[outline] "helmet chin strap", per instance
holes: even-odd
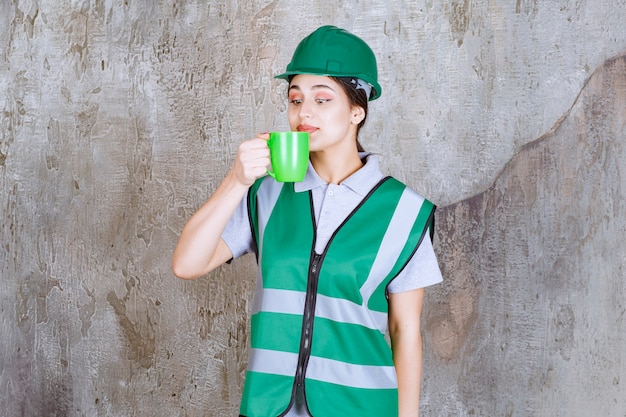
[[[368,83],[360,79],[355,78],[351,78],[350,82],[357,90],[360,89],[365,91],[368,101],[370,97],[372,90],[372,86]]]

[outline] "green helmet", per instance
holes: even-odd
[[[362,39],[347,31],[333,26],[322,26],[310,34],[299,43],[285,72],[275,78],[286,79],[295,74],[306,74],[337,77],[353,77],[363,81],[371,86],[372,90],[369,96],[370,101],[380,97],[382,91],[377,79],[377,67],[375,55],[371,49]]]

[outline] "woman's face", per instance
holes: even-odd
[[[359,107],[353,107],[340,84],[328,77],[302,74],[294,76],[289,86],[289,94],[288,119],[291,130],[296,131],[307,131],[310,135],[310,148],[311,152],[335,150],[352,150],[356,145],[356,139],[357,127],[363,116],[363,110]]]

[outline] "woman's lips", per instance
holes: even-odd
[[[299,132],[305,132],[312,133],[318,129],[318,128],[308,125],[300,125],[296,127]]]

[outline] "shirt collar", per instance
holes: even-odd
[[[365,164],[340,184],[349,188],[360,195],[365,196],[383,177],[379,164],[377,156],[367,152],[360,152],[359,155],[362,160],[365,160]],[[294,191],[299,192],[308,191],[318,187],[329,185],[317,174],[309,160],[309,166],[304,180],[301,182],[294,183]]]

